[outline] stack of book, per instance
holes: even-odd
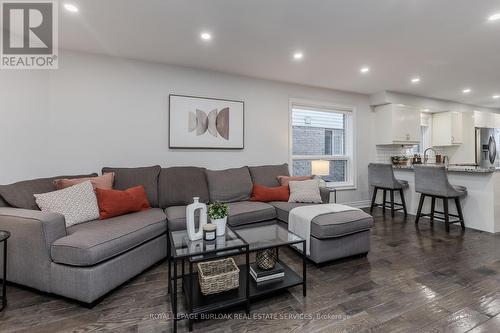
[[[258,283],[271,282],[278,281],[284,278],[284,268],[278,261],[274,268],[269,270],[264,270],[259,268],[256,263],[250,264],[250,273],[254,280]]]

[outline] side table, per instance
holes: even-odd
[[[1,311],[5,308],[7,304],[6,289],[7,267],[7,240],[10,236],[10,233],[8,231],[0,230],[0,243],[3,243],[3,268],[2,289],[2,293],[0,298],[1,304],[0,311]]]
[[[337,203],[337,190],[335,188],[331,187],[330,187],[326,186],[328,187],[324,187],[329,190],[330,194],[333,193],[334,195],[334,199],[333,203]]]

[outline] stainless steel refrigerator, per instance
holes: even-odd
[[[500,159],[498,155],[500,152],[500,129],[494,128],[476,128],[476,163],[479,167],[488,168],[500,168]]]

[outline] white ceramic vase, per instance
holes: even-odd
[[[211,223],[215,224],[217,228],[216,229],[216,236],[222,236],[225,234],[226,230],[227,217],[223,217],[225,218],[215,219],[211,219]]]
[[[199,197],[194,197],[193,200],[194,202],[186,207],[186,218],[188,238],[192,241],[199,240],[203,238],[203,227],[207,222],[207,208],[206,204],[199,202]],[[195,231],[195,214],[198,209],[199,211],[199,229]]]

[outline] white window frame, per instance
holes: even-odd
[[[355,131],[356,117],[356,111],[355,107],[336,104],[329,102],[317,101],[304,99],[292,98],[289,101],[289,165],[292,173],[293,171],[293,160],[339,160],[346,161],[346,180],[343,182],[327,182],[327,187],[333,187],[339,190],[345,190],[356,189],[357,174],[356,159],[356,135]],[[293,135],[292,112],[295,107],[311,108],[323,111],[345,114],[345,148],[344,155],[293,155]]]

